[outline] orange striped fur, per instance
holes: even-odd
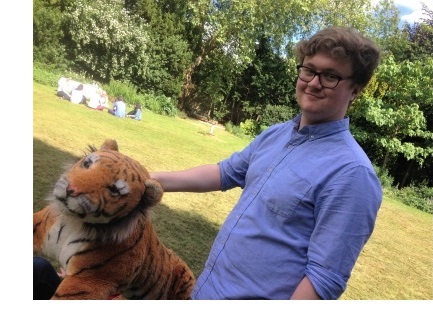
[[[158,237],[152,225],[149,214],[149,208],[160,202],[164,191],[157,181],[150,179],[148,171],[136,161],[118,152],[117,142],[113,140],[106,140],[99,150],[95,150],[80,160],[62,175],[56,184],[49,205],[33,215],[34,236],[33,243],[34,254],[58,261],[67,273],[52,299],[108,299],[119,292],[125,299],[189,299],[196,279],[187,264],[170,249],[164,246]]]

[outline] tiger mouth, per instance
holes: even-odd
[[[87,214],[85,213],[80,213],[70,208],[68,202],[67,203],[68,197],[60,197],[56,196],[56,200],[62,203],[62,204],[65,208],[70,214],[75,215],[82,219],[84,219],[85,218]]]
[[[126,206],[126,203],[119,206],[114,212],[110,213],[104,210],[100,207],[95,207],[96,205],[83,195],[81,195],[78,197],[72,197],[66,194],[66,197],[60,197],[56,196],[56,200],[62,203],[65,209],[64,211],[81,219],[83,219],[85,224],[90,225],[100,226],[119,223],[133,216],[130,216],[136,211],[141,211],[140,205],[133,209],[127,214],[123,216],[117,215],[119,211],[124,210]],[[100,221],[90,221],[90,218],[96,219]],[[89,218],[87,221],[84,219]]]

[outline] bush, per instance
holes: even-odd
[[[169,98],[163,95],[144,94],[146,95],[143,95],[144,101],[144,106],[151,111],[157,114],[158,114],[175,117],[178,113],[178,111],[175,104],[172,99]]]
[[[181,119],[187,119],[187,115],[184,111],[178,110],[177,111],[176,116]]]
[[[225,124],[225,126],[226,130],[230,133],[237,136],[241,136],[242,134],[242,132],[240,128],[232,123],[231,121],[230,121]]]
[[[240,124],[240,128],[243,134],[249,137],[254,138],[259,132],[260,127],[259,126],[256,122],[250,119],[248,119],[244,122],[241,122]]]
[[[33,79],[34,81],[44,85],[52,86],[53,87],[57,87],[57,83],[59,79],[60,78],[58,74],[50,72],[46,70],[40,66],[35,65],[33,68]]]
[[[67,70],[64,70],[54,65],[50,65],[44,64],[37,62],[35,62],[33,66],[33,81],[37,82],[41,84],[51,86],[57,88],[59,79],[63,76],[63,77],[67,77],[80,82],[91,84],[95,82],[86,78],[84,73],[82,74]]]
[[[171,116],[176,116],[177,112],[177,110],[176,105],[172,99],[163,95],[160,95],[156,97],[156,99],[159,104],[159,109],[158,113],[162,115]]]
[[[118,96],[122,96],[127,104],[132,107],[135,102],[137,102],[141,103],[140,97],[135,86],[128,82],[121,82],[112,80],[107,86],[103,87],[102,88],[109,94],[110,100],[111,101],[113,102]]]
[[[230,121],[226,123],[225,126],[226,131],[234,135],[244,139],[251,140],[252,138],[252,137],[245,135],[240,127],[235,125]]]
[[[380,181],[383,188],[392,188],[394,181],[393,177],[389,175],[389,173],[386,169],[382,169],[382,168],[375,165],[374,166],[375,171],[378,176]]]
[[[398,198],[404,203],[408,205],[433,215],[433,188],[425,186],[419,186],[417,187],[411,186],[400,189],[401,190],[396,193]]]
[[[269,126],[278,123],[284,122],[294,117],[297,113],[297,111],[287,106],[279,105],[271,105],[267,104],[261,116],[260,120],[260,124],[263,126]]]

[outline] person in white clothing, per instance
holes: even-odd
[[[78,87],[73,90],[72,91],[70,99],[71,102],[75,104],[86,104],[86,99],[84,95],[83,88],[83,84],[79,84]]]

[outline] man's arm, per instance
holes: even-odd
[[[166,192],[207,192],[220,190],[221,186],[220,169],[218,164],[208,164],[206,165],[200,166],[181,171],[165,172],[150,172],[150,177],[158,181]]]
[[[301,281],[293,294],[291,298],[293,300],[317,300],[321,299],[317,294],[312,284],[306,275]]]

